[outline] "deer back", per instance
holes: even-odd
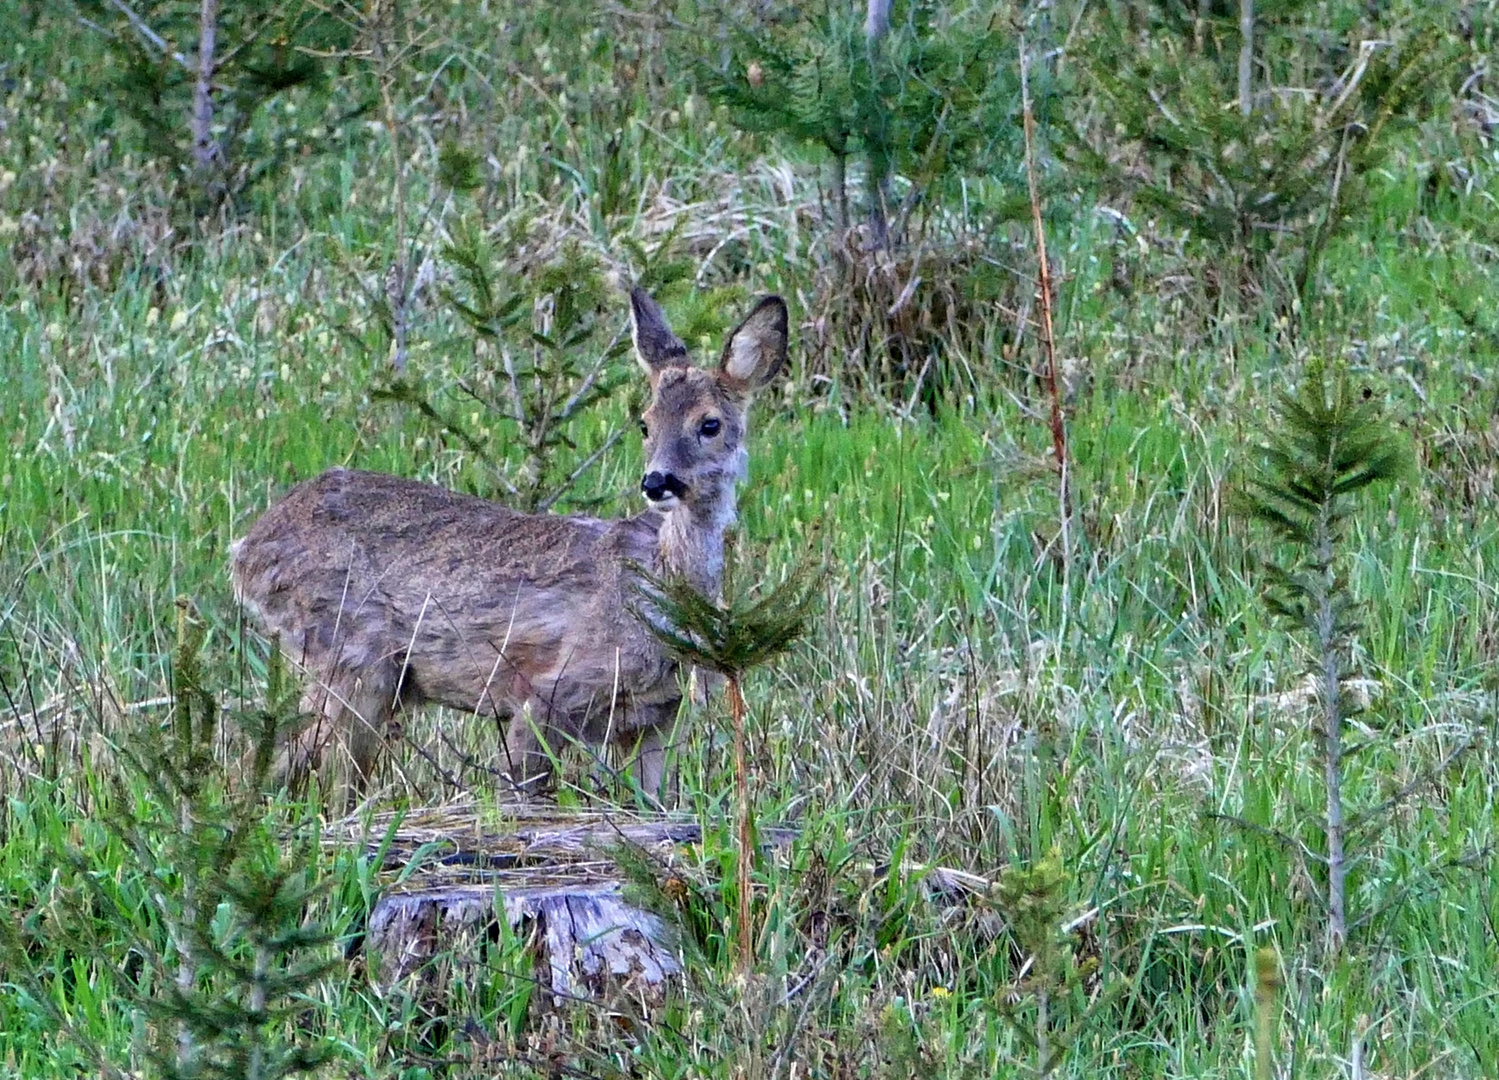
[[[283,647],[320,675],[393,663],[401,668],[400,696],[407,703],[435,702],[470,711],[510,715],[528,700],[565,713],[606,705],[611,687],[640,700],[667,702],[678,695],[675,665],[628,610],[634,593],[630,566],[657,567],[660,513],[613,521],[578,516],[530,515],[429,484],[374,473],[335,469],[299,486],[264,514],[235,550],[231,568],[236,590],[265,628],[281,635]]]

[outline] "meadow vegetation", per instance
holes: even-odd
[[[1482,1077],[1499,1075],[1499,889],[1494,871],[1499,802],[1499,313],[1499,9],[1494,0],[1267,3],[1241,97],[1239,3],[1161,1],[894,3],[887,35],[867,37],[863,9],[721,1],[228,4],[221,156],[206,175],[191,152],[193,4],[21,1],[0,6],[0,800],[0,1078],[79,1075],[634,1076]],[[779,292],[792,307],[791,369],[757,403],[732,576],[751,598],[818,563],[818,600],[799,644],[743,682],[756,820],[796,826],[797,839],[754,866],[754,970],[740,969],[733,732],[722,700],[694,710],[678,753],[682,807],[704,821],[704,840],[670,890],[638,887],[678,922],[690,974],[664,1003],[551,1004],[522,942],[503,938],[391,987],[371,979],[358,945],[379,881],[365,852],[318,841],[336,799],[258,792],[257,740],[292,709],[281,674],[232,601],[227,547],[287,485],[337,464],[389,471],[532,506],[619,516],[638,508],[640,402],[621,281],[655,292],[689,348],[706,352],[757,294]],[[1379,416],[1403,462],[1342,503],[1336,563],[1298,563],[1297,538],[1242,511],[1268,433],[1285,430],[1284,396],[1327,367]],[[408,718],[383,765],[374,810],[492,799],[501,739],[481,718],[437,712]],[[1345,930],[1329,932],[1324,659],[1275,604],[1275,565],[1314,570],[1336,595]],[[1059,500],[1020,125],[1021,38],[1029,58],[1070,476]],[[574,763],[562,802],[632,805],[636,795]],[[934,902],[927,869],[940,865],[996,883],[959,904]],[[126,9],[171,37],[144,44]]]

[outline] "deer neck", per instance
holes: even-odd
[[[717,599],[720,595],[724,557],[724,535],[736,518],[735,483],[726,479],[716,498],[704,504],[679,507],[666,514],[658,535],[658,554],[663,571],[683,575],[703,595]]]

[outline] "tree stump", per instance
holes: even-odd
[[[327,843],[358,844],[380,862],[380,875],[389,885],[367,917],[365,955],[378,958],[378,979],[387,986],[406,978],[443,953],[462,956],[501,936],[498,916],[502,910],[510,931],[534,946],[537,978],[557,1003],[622,991],[633,997],[658,1001],[683,968],[668,926],[658,916],[627,901],[621,872],[609,851],[627,845],[666,870],[680,860],[683,847],[701,841],[701,826],[683,816],[572,810],[526,804],[487,807],[465,804],[338,822],[324,835]],[[762,839],[776,847],[790,842],[791,829],[762,829]]]
[[[370,915],[365,948],[381,957],[380,980],[397,983],[419,969],[441,951],[493,935],[500,906],[512,931],[539,943],[538,976],[557,1002],[588,996],[599,997],[616,988],[649,999],[659,999],[667,981],[683,970],[660,918],[626,903],[618,882],[590,883],[580,882],[538,886],[486,882],[434,888],[398,889],[381,898]]]

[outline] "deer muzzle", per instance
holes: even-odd
[[[646,474],[642,480],[641,489],[646,499],[653,503],[660,503],[670,498],[681,499],[686,495],[687,485],[673,474],[653,471]]]

